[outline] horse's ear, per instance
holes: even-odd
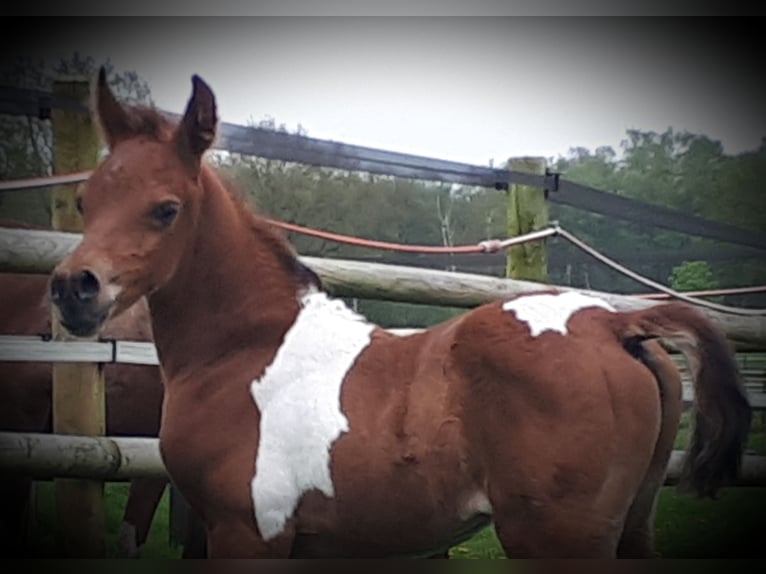
[[[215,97],[210,87],[198,75],[192,75],[193,90],[185,112],[175,135],[180,157],[195,176],[199,171],[202,154],[211,146],[215,138],[216,133],[217,115]]]
[[[130,114],[117,100],[108,85],[105,66],[102,66],[99,70],[95,95],[95,106],[98,122],[107,145],[111,148],[120,141],[130,136],[132,132],[132,124]]]

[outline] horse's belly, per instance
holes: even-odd
[[[308,557],[352,556],[365,557],[391,556],[396,557],[424,557],[446,552],[449,548],[468,539],[491,523],[491,506],[485,494],[477,489],[458,490],[437,496],[420,491],[395,489],[377,492],[371,487],[364,492],[351,493],[341,489],[333,501],[311,493],[302,500],[297,527],[295,554]]]
[[[396,540],[379,536],[379,533],[363,531],[337,532],[310,532],[298,530],[293,547],[292,557],[303,558],[324,558],[341,557],[374,558],[380,557],[399,558],[417,558],[438,557],[446,553],[451,548],[471,538],[492,523],[490,515],[478,514],[466,520],[456,521],[437,533],[423,531],[417,535],[409,535],[405,532],[400,532]]]
[[[296,524],[301,537],[299,545],[308,554],[345,555],[370,556],[423,556],[441,552],[471,536],[489,523],[492,510],[486,492],[484,473],[478,461],[465,443],[459,418],[446,416],[438,410],[418,417],[422,423],[417,427],[411,425],[406,437],[390,438],[387,429],[391,424],[384,416],[378,424],[350,415],[352,430],[341,437],[334,446],[331,463],[333,486],[332,497],[310,492],[300,502]],[[411,403],[408,412],[413,421],[420,403]]]

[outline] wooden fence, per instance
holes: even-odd
[[[330,293],[336,296],[459,307],[472,307],[495,300],[550,287],[546,284],[478,275],[336,259],[302,257],[303,261],[318,273]],[[17,271],[47,273],[80,242],[81,236],[77,234],[0,228],[0,272]],[[720,327],[739,350],[766,350],[766,316],[747,316],[701,308],[702,312]],[[660,303],[640,298],[609,293],[566,288],[571,290],[598,295],[620,310],[636,310]]]
[[[0,432],[0,468],[9,469],[43,480],[55,477],[84,478],[97,478],[109,481],[121,481],[133,478],[154,478],[167,476],[158,445],[158,438],[94,437],[29,433],[18,433]],[[764,486],[766,482],[766,456],[746,454],[743,461],[743,472],[736,486]],[[685,456],[685,452],[677,450],[673,452],[669,462],[665,485],[677,484]]]
[[[766,250],[766,233],[761,233],[702,218],[680,211],[639,201],[570,181],[549,172],[541,175],[475,165],[365,147],[253,127],[221,122],[215,148],[233,153],[344,170],[399,177],[505,189],[514,184],[546,189],[549,201],[613,218],[721,241],[760,250]],[[50,117],[52,109],[86,110],[83,102],[57,94],[0,85],[0,114],[19,115],[35,117]],[[163,112],[172,119],[180,119],[179,113]]]
[[[505,189],[512,185],[525,185],[545,190],[548,200],[620,219],[724,241],[752,250],[766,250],[766,236],[658,206],[651,205],[570,182],[548,172],[534,174],[511,170],[483,167],[351,145],[273,131],[222,123],[216,146],[230,152],[351,171]],[[165,475],[156,439],[149,439],[1,432],[0,437],[0,469],[29,474],[39,478],[59,477],[113,480]],[[539,283],[459,273],[451,273],[387,265],[305,257],[304,261],[318,273],[332,295],[460,307],[472,307],[486,302],[547,287]],[[42,360],[60,363],[83,361],[97,363],[109,361],[156,364],[154,346],[123,342],[44,342],[30,338],[0,337],[0,361],[21,360]],[[79,241],[81,236],[71,233],[0,229],[0,272],[48,273]],[[0,113],[50,117],[50,109],[84,113],[83,101],[56,94],[0,87]],[[766,319],[702,309],[724,331],[739,350],[766,349]],[[766,484],[766,457],[747,456],[741,485]],[[658,304],[650,301],[607,293],[597,293],[618,309],[636,309]],[[667,483],[677,482],[683,454],[677,451],[670,462]]]

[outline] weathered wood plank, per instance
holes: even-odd
[[[112,345],[108,343],[69,341],[45,341],[32,337],[1,335],[0,340],[0,361],[41,362],[87,362],[100,363],[112,361]]]
[[[527,281],[504,279],[473,274],[420,269],[410,267],[358,262],[354,261],[303,257],[303,261],[318,273],[327,289],[336,296],[364,298],[444,306],[471,307],[520,294],[551,288],[555,286]],[[699,307],[701,311],[723,330],[736,348],[740,350],[766,349],[766,317],[736,315]],[[662,303],[625,295],[561,287],[565,289],[598,296],[620,310],[638,310]]]
[[[163,477],[167,474],[161,458],[158,438],[106,437],[0,432],[0,469],[32,476],[39,479],[48,479],[54,477],[81,478],[109,480],[121,480],[137,478]]]
[[[301,257],[302,261],[318,273],[328,290],[336,296],[373,299],[468,308],[499,299],[552,287],[546,284],[465,273],[432,270],[403,266],[335,259]],[[31,272],[48,273],[61,258],[73,250],[81,239],[80,235],[37,231],[0,228],[0,273],[15,270]],[[739,350],[766,349],[766,317],[744,316],[700,308],[708,317],[720,327]],[[561,287],[570,290],[593,294],[602,297],[619,310],[635,310],[663,303],[630,296]]]
[[[106,426],[105,403],[105,383],[102,367],[90,362],[77,363],[53,363],[52,407],[54,432],[64,434],[104,435]],[[55,481],[56,531],[57,544],[65,556],[100,558],[106,556],[103,482],[95,480],[75,480],[64,479]],[[52,116],[54,174],[67,174],[93,168],[98,164],[100,143],[90,113],[58,109],[53,109]],[[51,195],[52,209],[51,221],[53,229],[66,232],[78,232],[83,230],[82,218],[77,208],[77,196],[80,183],[55,187]],[[89,81],[74,78],[54,82],[53,93],[64,97],[87,102],[90,94]],[[52,333],[54,339],[64,341],[74,339],[59,323],[57,316],[52,310]]]
[[[0,272],[5,273],[17,272],[26,273],[49,274],[57,264],[76,248],[82,239],[82,234],[54,231],[40,231],[6,228],[0,227]]]
[[[515,184],[509,188],[507,209],[508,237],[517,237],[549,227],[549,213],[546,195],[542,189],[530,186]],[[536,241],[510,247],[507,252],[505,277],[542,282],[548,282],[548,268],[546,242]],[[507,162],[510,169],[537,175],[545,175],[545,158],[526,157],[525,158],[512,158]]]
[[[113,362],[126,364],[149,365],[159,365],[157,353],[154,344],[149,342],[117,341],[88,342],[84,341],[49,341],[43,340],[39,337],[10,335],[0,335],[0,361],[41,362],[81,362],[104,363]]]
[[[45,341],[33,336],[0,335],[0,362],[8,361],[39,362],[98,362],[102,363],[113,362],[125,364],[152,365],[159,365],[156,348],[152,343],[127,341],[84,342],[76,341]],[[766,410],[766,395],[763,391],[763,373],[759,371],[743,371],[742,373],[753,410]],[[683,362],[679,357],[675,359],[685,379],[683,397],[686,403],[692,403],[694,393]],[[394,335],[405,336],[422,331],[416,328],[389,329]]]
[[[158,439],[150,438],[100,437],[0,432],[0,470],[32,476],[38,479],[47,479],[57,475],[75,478],[91,477],[106,480],[120,480],[167,476],[160,452]],[[766,486],[766,456],[745,455],[742,478],[737,482],[738,486]],[[665,484],[677,484],[685,455],[684,451],[677,450],[672,453]]]
[[[115,361],[116,363],[143,365],[159,365],[159,359],[156,348],[153,343],[126,341],[116,341]]]

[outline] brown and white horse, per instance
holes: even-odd
[[[605,557],[652,555],[652,513],[677,428],[682,399],[678,372],[655,339],[664,338],[678,346],[696,368],[696,423],[683,481],[701,495],[712,495],[738,475],[751,413],[727,342],[708,320],[691,307],[673,302],[637,312],[619,312],[597,297],[551,290],[485,305],[423,332],[402,337],[380,329],[327,295],[281,235],[229,191],[202,157],[215,138],[217,115],[213,91],[197,76],[192,77],[193,93],[179,126],[172,126],[153,110],[122,107],[109,90],[102,70],[96,93],[97,115],[111,153],[93,173],[80,198],[85,224],[83,243],[54,271],[50,291],[65,326],[76,335],[92,334],[106,317],[114,317],[146,295],[167,390],[160,448],[172,480],[205,521],[210,557],[367,556],[421,556],[439,553],[493,522],[507,555],[517,557]]]
[[[159,436],[163,388],[159,370],[156,366],[122,365],[105,365],[106,395],[106,420],[107,434],[118,436]],[[2,362],[0,368],[0,430],[19,432],[51,432],[51,363]],[[0,333],[22,335],[50,335],[50,304],[48,296],[48,275],[0,274]],[[119,535],[117,552],[120,557],[136,557],[146,540],[157,506],[169,481],[162,479],[132,479]],[[32,481],[24,477],[0,477],[0,556],[24,556],[35,552],[34,545],[25,539],[25,524]],[[148,309],[145,300],[140,300],[125,313],[105,323],[102,329],[103,337],[125,340],[152,341]],[[27,227],[14,222],[2,222],[5,227]]]

